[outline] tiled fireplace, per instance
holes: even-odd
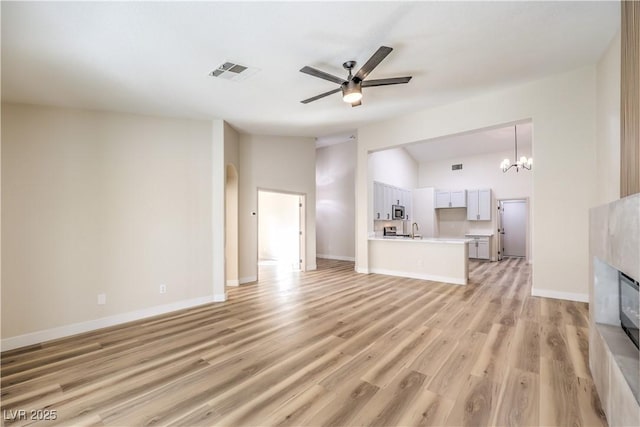
[[[640,304],[640,296],[630,292],[629,283],[636,283],[640,278],[640,193],[606,205],[592,209],[590,213],[590,266],[591,270],[590,297],[590,350],[589,359],[591,372],[609,423],[613,426],[640,426],[640,352],[628,334],[621,326],[621,317],[626,325],[629,333],[633,335],[632,321],[637,321],[635,310]]]

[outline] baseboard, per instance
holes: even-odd
[[[356,272],[362,274],[369,274],[369,269],[367,268],[363,268],[356,266],[355,269]]]
[[[242,284],[249,283],[257,281],[257,276],[249,276],[247,277],[241,278],[240,277],[239,282],[240,286]]]
[[[214,294],[213,297],[213,302],[223,302],[227,300],[227,294],[226,292],[222,294]]]
[[[452,277],[423,274],[412,272],[404,272],[392,270],[374,268],[369,270],[370,272],[376,274],[390,275],[391,276],[404,277],[416,279],[434,281],[459,285],[465,285],[467,284],[466,280]]]
[[[317,270],[317,265],[315,264],[311,264],[313,265],[307,265],[306,267],[306,271],[310,271]]]
[[[532,296],[544,297],[549,298],[565,300],[580,302],[589,302],[589,295],[585,293],[577,293],[563,292],[551,290],[543,289],[532,288],[531,293]]]
[[[141,319],[214,302],[226,301],[225,294],[221,295],[211,295],[152,307],[134,311],[91,320],[39,331],[13,337],[2,339],[0,345],[3,351],[10,350],[26,346],[35,344],[95,330]]]
[[[234,279],[236,280],[227,280],[226,282],[226,286],[239,286],[240,283],[238,279]]]
[[[338,255],[318,254],[316,256],[317,258],[334,260],[338,260],[355,262],[355,257],[342,256]]]

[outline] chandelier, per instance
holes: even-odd
[[[521,169],[532,170],[532,158],[528,158],[523,156],[518,159],[517,138],[517,127],[518,126],[514,125],[514,131],[515,153],[515,157],[516,161],[512,164],[509,159],[504,159],[501,163],[500,167],[505,174],[511,168],[515,167],[516,173]]]

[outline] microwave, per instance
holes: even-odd
[[[400,205],[392,205],[392,219],[395,220],[404,220],[405,218],[405,207]]]

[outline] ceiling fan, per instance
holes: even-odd
[[[367,87],[401,84],[406,84],[411,80],[412,76],[372,80],[365,80],[368,75],[386,58],[393,49],[391,47],[381,46],[357,72],[352,76],[352,71],[357,64],[354,60],[343,63],[343,67],[348,71],[348,77],[344,79],[324,72],[308,66],[303,67],[300,71],[309,75],[333,82],[339,84],[339,88],[335,89],[301,101],[301,103],[306,104],[338,92],[342,91],[344,101],[351,104],[354,107],[361,105],[362,92],[362,88]]]

